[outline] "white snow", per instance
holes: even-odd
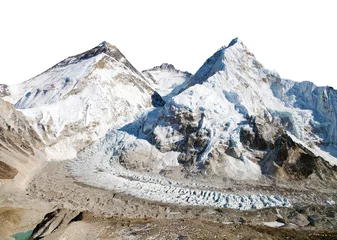
[[[173,65],[172,64],[170,69],[168,66],[170,65],[166,64],[163,64],[163,65],[159,67],[155,67],[152,69],[146,70],[141,73],[143,73],[145,77],[149,78],[149,81],[154,80],[153,84],[154,88],[162,97],[164,101],[166,101],[177,94],[186,81],[187,82],[191,79],[192,75],[186,72],[184,72],[174,69]]]
[[[136,116],[140,114],[151,106],[151,89],[142,76],[126,67],[124,58],[119,61],[103,53],[94,57],[71,64],[60,64],[33,78],[23,83],[9,87],[12,94],[7,100],[11,100],[25,115],[33,119],[36,123],[35,128],[47,145],[47,151],[49,159],[66,159],[73,158],[77,152],[89,143],[98,139],[103,136],[110,127],[118,128],[134,120]]]
[[[284,226],[285,224],[280,222],[274,221],[272,222],[263,222],[263,224],[267,226],[276,228]]]

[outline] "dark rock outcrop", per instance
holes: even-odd
[[[1,161],[0,162],[0,179],[13,179],[17,174],[18,173],[17,169],[16,169]]]
[[[156,107],[163,107],[165,104],[165,102],[159,94],[155,91],[152,95],[151,97],[152,103],[153,106]]]
[[[29,240],[41,239],[53,233],[54,231],[59,230],[65,228],[73,222],[77,221],[81,221],[83,217],[83,212],[79,211],[72,210],[60,208],[61,209],[56,209],[56,210],[45,215],[44,219],[37,225],[33,231],[32,235]]]
[[[332,166],[326,161],[320,157],[317,156],[300,144],[295,142],[286,134],[282,134],[274,143],[274,149],[268,153],[264,160],[260,163],[263,173],[268,174],[272,174],[284,178],[294,180],[300,180],[307,179],[315,175],[319,180],[324,181],[337,181],[337,166]]]

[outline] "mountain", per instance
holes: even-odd
[[[35,121],[35,128],[45,143],[49,159],[67,159],[75,157],[77,152],[92,142],[103,136],[109,128],[122,126],[127,122],[131,121],[140,113],[151,107],[151,96],[154,92],[147,79],[137,71],[119,50],[115,46],[104,42],[92,49],[80,54],[67,58],[41,74],[25,82],[8,87],[7,95],[4,99],[11,102],[24,114]]]
[[[336,180],[335,170],[331,171],[333,165],[337,165],[336,138],[336,101],[337,91],[328,87],[317,87],[313,84],[308,82],[298,83],[283,79],[276,73],[265,68],[239,39],[233,39],[229,45],[222,47],[210,57],[189,81],[179,94],[168,101],[154,126],[152,136],[153,142],[162,152],[173,151],[180,151],[178,161],[192,171],[198,171],[208,167],[215,174],[232,178],[253,179],[259,179],[262,174],[270,174],[289,179],[298,179],[307,178],[312,174],[321,180],[329,179]],[[280,149],[284,151],[281,156]]]
[[[40,137],[34,130],[30,123],[22,113],[16,110],[12,104],[4,101],[0,98],[0,113],[1,111],[0,120],[0,182],[13,182],[18,185],[26,183],[31,173],[44,159],[44,145]]]
[[[150,80],[153,84],[155,89],[163,99],[165,101],[169,99],[178,94],[182,87],[184,83],[189,81],[193,75],[189,72],[177,70],[172,64],[164,63],[162,65],[154,67],[150,69],[142,71],[142,74]]]

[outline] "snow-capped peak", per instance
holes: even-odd
[[[199,69],[191,80],[188,84],[185,89],[194,85],[199,84],[205,80],[212,76],[217,72],[224,71],[230,66],[231,69],[235,69],[244,67],[245,66],[250,67],[253,63],[254,67],[261,68],[264,66],[256,60],[254,54],[249,51],[249,50],[239,38],[234,38],[227,46],[223,46],[210,57],[206,61]]]
[[[115,46],[106,41],[104,41],[98,45],[98,47],[109,48],[117,48]]]
[[[233,46],[238,43],[244,46],[243,42],[238,38],[233,38],[235,39],[232,39],[230,43],[228,45],[224,45],[221,47],[220,47],[218,51],[220,51],[224,49],[226,49]]]
[[[67,58],[41,74],[25,82],[9,87],[7,92],[11,95],[4,97],[11,102],[26,115],[36,120],[36,128],[47,145],[47,153],[50,158],[61,159],[73,157],[77,151],[92,141],[104,135],[107,130],[113,126],[121,126],[135,118],[141,112],[151,107],[151,96],[154,91],[142,74],[138,72],[116,47],[106,42],[103,42],[97,46],[80,54]],[[2,86],[0,95],[5,95],[5,90]]]
[[[105,54],[115,59],[115,60],[123,62],[129,64],[127,65],[131,65],[126,59],[124,55],[121,53],[117,47],[105,41],[104,41],[95,47],[82,53],[69,57],[65,59],[56,65],[54,66],[57,67],[61,67],[66,65],[78,63],[78,62],[92,58],[97,56],[101,54]]]

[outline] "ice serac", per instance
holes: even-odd
[[[169,99],[178,94],[181,89],[184,85],[186,83],[191,79],[193,75],[189,72],[177,70],[172,64],[164,63],[162,65],[154,67],[150,69],[142,71],[142,73],[153,85],[155,89],[164,100],[165,101]]]
[[[317,88],[308,83],[295,83],[281,79],[278,73],[265,68],[239,39],[234,39],[228,46],[221,47],[216,53],[211,56],[181,90],[179,94],[171,98],[166,104],[153,129],[152,138],[153,142],[162,152],[173,151],[181,152],[177,160],[191,171],[199,171],[205,168],[218,175],[232,178],[253,179],[259,179],[262,174],[273,174],[290,177],[295,172],[305,172],[304,168],[311,164],[311,173],[304,176],[314,175],[321,179],[321,168],[330,169],[337,164],[336,154],[334,150],[336,146],[336,92],[330,88]],[[281,144],[280,137],[284,139],[292,139],[295,143],[286,149],[297,152],[290,161],[278,161],[270,156],[277,154],[275,148]],[[336,179],[335,170],[331,172],[327,171],[328,178]]]
[[[83,53],[67,58],[41,74],[27,81],[17,85],[9,86],[10,95],[4,98],[10,101],[27,116],[36,120],[35,128],[47,146],[46,150],[50,159],[64,159],[73,158],[77,152],[92,142],[103,136],[109,128],[121,126],[135,118],[137,114],[151,107],[151,96],[154,91],[142,74],[138,72],[118,49],[107,42],[103,42],[96,47]]]
[[[320,145],[322,149],[331,148],[337,145],[337,91],[330,87],[318,87],[311,82],[306,81],[302,82],[296,82],[284,79],[276,79],[272,82],[271,87],[275,96],[282,100],[286,105],[294,108],[298,108],[310,110],[312,113],[312,118],[309,123],[311,128],[314,130],[314,134],[318,135],[317,145]],[[332,152],[337,158],[337,154]]]

